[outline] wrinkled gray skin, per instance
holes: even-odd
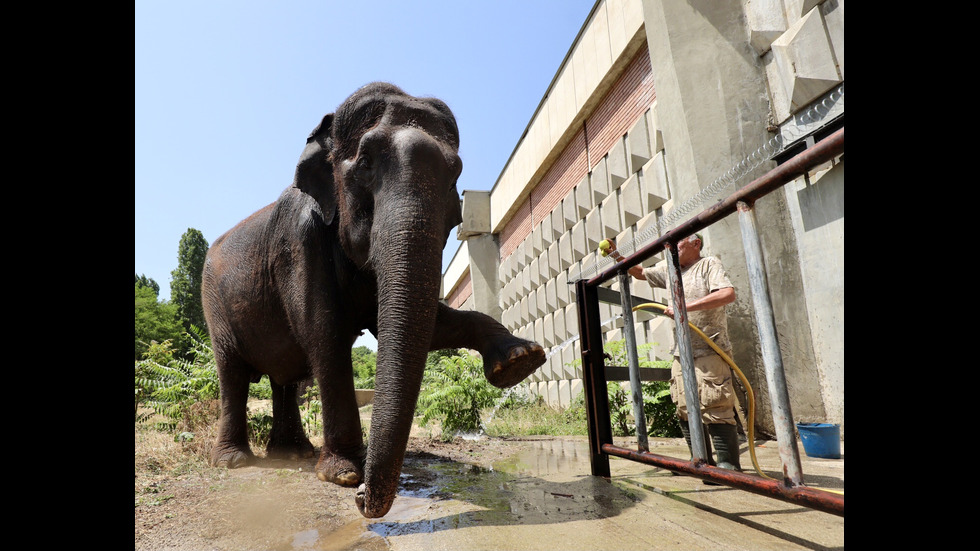
[[[311,457],[315,449],[302,431],[295,385],[311,375],[318,381],[323,405],[324,442],[315,471],[321,480],[358,488],[356,504],[365,517],[383,517],[394,500],[427,354],[431,350],[455,347],[475,348],[483,355],[485,376],[500,389],[518,384],[545,361],[542,346],[513,336],[495,320],[479,312],[454,310],[439,302],[442,252],[451,230],[462,221],[456,182],[462,168],[456,122],[448,106],[436,99],[411,97],[389,83],[374,83],[355,92],[332,114],[328,114],[308,138],[292,183],[276,202],[260,210],[217,239],[208,252],[203,276],[202,297],[219,373],[222,411],[218,438],[211,457],[214,464],[235,468],[254,460],[245,431],[248,384],[268,374],[273,388],[273,425],[267,452],[270,457]],[[351,346],[364,328],[376,335],[378,343],[376,387],[368,447],[363,443],[353,384]]]

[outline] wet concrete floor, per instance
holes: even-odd
[[[291,550],[490,550],[781,549],[844,549],[844,518],[725,486],[708,486],[698,478],[673,475],[668,471],[618,458],[611,458],[611,479],[590,476],[589,449],[586,439],[528,440],[524,451],[488,468],[453,462],[406,461],[402,487],[391,511],[382,519],[362,519],[328,534],[312,529],[294,536]],[[810,487],[844,491],[844,460],[807,458],[799,445],[805,482]],[[781,467],[775,442],[758,442],[755,451],[760,468],[770,477],[780,476]],[[690,456],[682,439],[650,439],[651,452],[684,459]],[[742,467],[754,473],[747,443],[742,444]],[[617,444],[635,448],[635,442],[617,439]]]

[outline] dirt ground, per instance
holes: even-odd
[[[265,459],[260,451],[255,450],[260,457],[256,465],[232,470],[201,465],[183,472],[156,472],[137,461],[135,496],[135,547],[136,551],[292,549],[295,536],[313,527],[323,530],[339,529],[362,518],[355,505],[355,488],[347,488],[319,481],[314,472],[315,458],[294,461]],[[486,467],[518,452],[517,442],[485,438],[479,441],[470,441],[458,438],[448,444],[427,436],[413,436],[410,440],[403,469],[403,491],[427,485],[433,475],[427,466],[435,463],[452,461]]]

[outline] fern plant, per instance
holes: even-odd
[[[502,391],[488,383],[483,373],[482,360],[469,354],[465,349],[460,349],[455,355],[442,355],[427,367],[417,405],[418,424],[425,426],[435,419],[441,422],[443,441],[450,441],[456,434],[477,432],[483,429],[480,417],[480,411],[491,406],[502,397]]]
[[[219,386],[213,351],[207,333],[193,325],[190,331],[185,333],[191,342],[191,361],[174,357],[172,344],[169,340],[148,352],[143,359],[135,363],[135,380],[137,407],[141,404],[151,409],[153,413],[167,417],[166,428],[173,429],[183,417],[186,410],[190,405],[198,401],[216,399],[219,394]],[[144,421],[150,417],[151,413],[141,415],[137,414],[137,422]]]

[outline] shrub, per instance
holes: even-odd
[[[417,405],[420,426],[426,426],[433,420],[441,421],[442,439],[449,442],[457,433],[470,433],[482,430],[480,411],[495,404],[502,395],[502,391],[488,383],[483,373],[482,360],[471,355],[464,348],[452,354],[434,353],[430,357],[424,377]]]
[[[318,385],[315,381],[312,386],[308,387],[301,400],[300,409],[302,423],[307,436],[311,437],[322,433],[322,405]]]
[[[266,412],[259,412],[248,415],[247,428],[249,441],[259,447],[264,447],[268,444],[271,432],[273,417]]]
[[[373,389],[375,384],[376,364],[377,353],[364,346],[360,346],[352,349],[352,364],[354,375],[354,380],[355,388],[362,389]]]
[[[645,416],[648,425],[647,434],[651,436],[664,437],[679,437],[681,433],[676,421],[676,407],[670,396],[669,381],[641,382]],[[618,382],[608,382],[607,388],[612,429],[615,436],[636,436],[636,430],[631,393]],[[604,351],[610,358],[606,361],[611,365],[628,366],[628,359],[625,340],[609,341],[604,346]],[[662,368],[670,368],[671,360],[662,360],[650,361],[647,357],[652,344],[637,345],[639,367]],[[581,359],[576,359],[568,365],[576,367],[581,365]]]
[[[157,346],[151,346],[144,358],[135,364],[135,381],[138,422],[148,419],[150,414],[139,415],[139,405],[142,404],[168,420],[162,423],[171,431],[183,418],[188,407],[197,402],[216,399],[219,393],[218,376],[208,335],[193,325],[190,333],[186,333],[191,343],[191,361],[175,357],[172,342],[166,341]]]
[[[272,400],[272,391],[270,382],[268,376],[263,375],[258,382],[250,383],[249,388],[248,396],[252,398],[263,400]]]

